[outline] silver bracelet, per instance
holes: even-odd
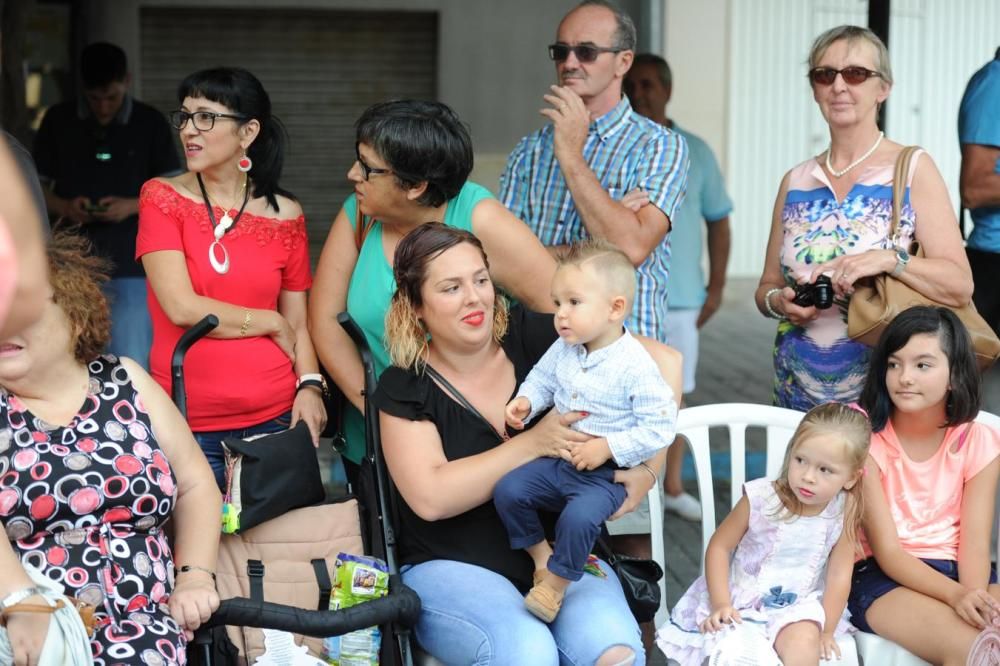
[[[787,316],[781,314],[775,310],[772,306],[770,299],[773,294],[782,292],[782,288],[776,287],[766,291],[764,299],[764,303],[769,317],[779,320],[786,320]]]
[[[654,482],[654,487],[658,479],[656,473],[644,462],[639,462],[639,466],[645,469],[653,478]]]

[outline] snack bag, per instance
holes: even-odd
[[[336,610],[384,596],[388,593],[388,570],[385,562],[377,558],[339,553],[336,560],[333,579],[334,587],[331,597],[330,610]],[[336,666],[378,666],[381,635],[379,627],[370,627],[340,636],[324,639],[323,656],[327,663]]]

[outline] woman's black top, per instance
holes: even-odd
[[[524,550],[511,550],[506,531],[491,500],[457,516],[432,522],[423,520],[413,512],[402,497],[398,497],[399,515],[399,556],[401,564],[415,564],[438,559],[453,560],[477,565],[503,575],[523,591],[530,588],[534,564]],[[391,366],[382,375],[372,401],[377,409],[393,416],[418,421],[429,420],[437,426],[446,459],[454,460],[479,454],[502,444],[501,438],[490,426],[451,398],[426,375]],[[528,312],[519,306],[511,309],[508,333],[502,342],[502,348],[514,367],[517,387],[531,369],[557,337],[551,315]]]

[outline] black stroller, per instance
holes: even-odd
[[[240,597],[225,599],[215,613],[197,632],[189,648],[189,662],[206,666],[229,666],[212,657],[221,653],[214,651],[213,640],[224,636],[224,626],[233,626],[272,629],[321,638],[336,636],[375,625],[380,626],[383,635],[381,663],[389,666],[397,664],[412,666],[409,638],[409,629],[419,617],[420,601],[416,594],[402,583],[398,573],[390,508],[392,504],[390,487],[381,454],[375,444],[378,440],[378,416],[366,409],[366,453],[357,494],[360,510],[361,530],[367,553],[386,560],[390,575],[389,595],[338,611],[311,610]],[[215,315],[208,315],[182,335],[175,348],[172,358],[172,399],[186,418],[186,399],[183,375],[183,360],[188,348],[219,325]],[[374,368],[370,351],[361,331],[345,312],[337,318],[359,348],[365,368],[365,393],[369,396],[375,385]]]

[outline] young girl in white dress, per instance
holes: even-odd
[[[844,614],[848,596],[862,509],[860,483],[872,431],[866,414],[856,407],[830,402],[808,411],[790,440],[779,480],[758,479],[745,483],[742,498],[712,536],[705,554],[705,574],[697,579],[673,609],[670,621],[659,628],[656,641],[667,657],[685,666],[700,666],[736,625],[751,622],[784,664],[818,664],[819,660],[841,657],[835,638],[851,631]]]

